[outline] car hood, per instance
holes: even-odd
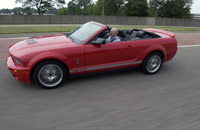
[[[59,34],[57,35],[53,35],[37,37],[27,39],[17,43],[13,45],[9,48],[9,52],[14,55],[19,57],[28,54],[33,53],[37,53],[45,51],[54,50],[56,49],[69,47],[76,46],[77,44],[72,42],[72,41],[67,38],[64,34]]]

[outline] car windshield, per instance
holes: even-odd
[[[94,23],[88,23],[84,24],[80,27],[79,27],[68,34],[67,33],[67,37],[73,41],[74,42],[78,44],[82,44],[83,42],[89,38],[95,33],[101,29],[103,28],[103,27]]]

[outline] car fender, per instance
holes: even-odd
[[[67,57],[60,53],[56,52],[43,52],[45,53],[41,53],[33,57],[29,63],[28,64],[28,65],[31,69],[31,71],[33,67],[40,62],[44,60],[53,59],[55,59],[65,63],[66,66],[67,64],[66,65],[67,59]]]
[[[138,59],[138,60],[142,60],[143,61],[146,57],[147,56],[152,52],[157,51],[159,51],[163,53],[164,57],[165,60],[166,55],[166,51],[164,47],[161,45],[155,44],[157,45],[154,45],[150,46],[143,51],[143,53],[141,53]]]

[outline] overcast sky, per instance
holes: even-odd
[[[19,7],[22,5],[18,4],[15,4],[15,0],[1,0],[0,9],[6,8],[11,9],[15,7]],[[200,15],[200,0],[193,0],[194,4],[193,2],[191,13],[199,13]],[[67,4],[70,0],[65,0]],[[98,0],[94,0],[92,1],[96,1]]]

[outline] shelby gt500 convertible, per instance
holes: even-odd
[[[175,34],[170,32],[156,29],[148,29],[138,30],[136,29],[118,30],[118,37],[122,40],[119,42],[114,42],[106,43],[106,40],[109,36],[111,28],[108,26],[92,21],[84,24],[71,32],[66,34],[51,35],[49,36],[33,37],[17,43],[11,46],[9,50],[10,55],[7,59],[7,65],[10,71],[15,78],[30,84],[32,81],[44,88],[55,88],[61,85],[66,78],[72,75],[103,71],[123,68],[140,66],[142,71],[147,74],[154,74],[160,70],[162,63],[170,60],[174,57],[177,51],[177,42],[175,38]]]

